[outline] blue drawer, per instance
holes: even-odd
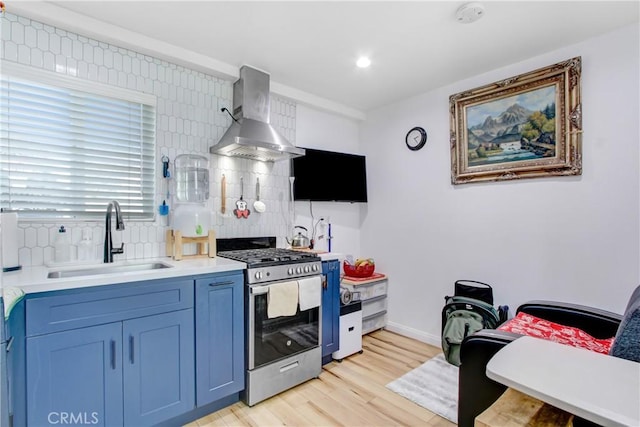
[[[107,323],[194,307],[194,279],[167,279],[110,285],[64,291],[46,292],[29,296],[26,302],[26,336],[32,336]]]

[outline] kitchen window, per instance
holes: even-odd
[[[97,83],[4,61],[0,81],[0,204],[2,208],[19,211],[21,218],[53,219],[62,218],[91,219],[102,218],[109,201],[117,200],[128,219],[153,219],[155,202],[155,96]]]

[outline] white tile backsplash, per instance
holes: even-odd
[[[12,22],[11,25],[11,34],[10,36],[12,41],[17,44],[23,44],[24,42],[24,26],[19,22]],[[8,24],[4,23],[3,26],[7,25]],[[5,35],[3,31],[3,38],[4,36]]]
[[[31,66],[39,68],[43,68],[44,63],[43,60],[43,52],[37,48],[33,48],[32,50],[31,48],[31,57],[30,62]]]
[[[289,181],[289,162],[285,161],[272,164],[208,154],[209,147],[218,141],[231,123],[230,117],[219,110],[223,107],[232,108],[232,82],[71,32],[5,12],[1,20],[2,50],[0,60],[16,62],[83,79],[152,94],[157,97],[156,119],[157,167],[156,201],[159,206],[167,197],[167,182],[162,178],[160,158],[164,155],[169,155],[171,171],[176,157],[181,154],[205,155],[210,160],[210,197],[207,204],[211,211],[211,222],[218,237],[276,236],[281,244],[290,230]],[[60,225],[64,225],[71,233],[74,257],[84,228],[90,231],[97,261],[101,259],[104,234],[104,222],[94,221],[19,221],[18,241],[20,263],[24,266],[47,264],[54,261],[53,245]],[[116,261],[165,256],[165,235],[172,214],[167,217],[157,215],[154,222],[125,221],[125,231],[113,231],[115,245],[125,242],[125,255],[115,255]],[[271,96],[271,122],[286,138],[295,144],[296,116],[296,103]],[[248,219],[238,219],[232,216],[235,201],[240,197],[240,177],[244,178],[244,197],[252,211]],[[267,205],[267,211],[261,214],[253,211],[252,204],[255,199],[255,183],[259,176],[261,185],[261,200]],[[222,173],[227,177],[226,215],[220,212],[221,202],[220,195]],[[174,181],[169,179],[169,203],[171,213],[176,205],[172,197]]]
[[[3,40],[4,49],[3,50],[4,58],[11,61],[16,62],[17,62],[18,54],[18,49],[17,44],[11,41],[5,41]]]
[[[37,31],[34,27],[30,26],[26,26],[28,27],[25,27],[24,36],[24,43],[25,43],[27,47],[33,48],[37,46]]]
[[[61,44],[60,36],[54,33],[55,34],[50,34],[49,39],[49,51],[54,54],[60,54]]]

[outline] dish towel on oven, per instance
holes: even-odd
[[[300,311],[304,311],[321,305],[321,280],[320,276],[312,277],[313,278],[302,279],[298,281]]]
[[[298,281],[290,281],[288,282],[277,283],[269,286],[267,302],[267,312],[268,318],[273,318],[281,316],[291,316],[296,314],[298,305]]]
[[[4,315],[6,320],[8,320],[11,312],[15,305],[22,299],[23,299],[25,294],[24,291],[19,288],[13,287],[4,287],[1,291],[3,297],[4,303]]]

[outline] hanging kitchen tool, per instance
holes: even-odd
[[[288,205],[289,217],[287,222],[287,226],[295,224],[296,214],[295,216],[294,194],[294,185],[295,177],[289,177],[289,183],[290,197]]]
[[[292,207],[294,200],[294,185],[295,177],[289,177],[290,189],[290,201]]]
[[[266,211],[266,204],[261,201],[260,200],[260,183],[259,178],[257,178],[256,187],[256,199],[254,202],[253,207],[254,205],[254,210],[259,213],[262,213]]]
[[[170,178],[170,172],[169,167],[170,159],[165,155],[163,155],[161,159],[161,161],[163,165],[163,178],[167,178],[166,179]]]
[[[247,202],[243,200],[243,177],[240,178],[241,186],[241,193],[240,198],[236,203],[236,209],[234,209],[234,213],[238,219],[243,217],[246,219],[250,215],[250,211],[247,206]]]
[[[169,200],[169,185],[168,181],[171,176],[169,168],[170,160],[166,155],[162,155],[161,161],[163,166],[163,186],[166,190],[165,192],[166,196],[162,203],[158,209],[160,215],[165,216],[169,214],[169,206],[166,201]]]
[[[226,213],[226,177],[223,173],[221,183],[221,213],[224,214]]]

